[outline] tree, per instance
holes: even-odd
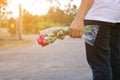
[[[23,14],[22,10],[23,12],[21,5],[19,3],[19,16],[17,20],[16,21],[17,25],[16,23],[16,37],[18,40],[22,40],[23,28],[23,23],[22,12]]]
[[[0,0],[0,5],[7,5],[7,0]]]
[[[65,9],[63,10],[59,9],[61,8],[57,6],[54,6],[50,7],[50,8],[47,15],[49,20],[50,21],[54,22],[59,23],[62,25],[68,25],[68,27],[71,23],[73,19],[77,12],[77,6],[76,5],[72,5],[72,1],[74,0],[69,0],[69,3],[65,5]],[[47,1],[51,2],[52,5],[53,1],[55,1],[60,5],[61,5],[59,1],[57,0],[49,0]],[[58,18],[59,16],[59,20]]]
[[[5,9],[6,11],[5,7],[7,4],[7,0],[0,0],[0,15],[3,15],[1,16],[5,15]]]
[[[0,0],[0,28],[1,26],[1,21],[5,14],[5,7],[7,4],[7,0]]]
[[[60,2],[58,1],[60,0],[45,0],[51,3],[50,9],[52,7],[53,8],[57,8],[61,6]],[[53,6],[53,2],[56,2],[56,6]]]
[[[26,34],[38,33],[39,32],[39,28],[38,23],[41,22],[40,18],[41,17],[37,15],[33,15],[26,10],[24,8],[23,13],[23,32]]]

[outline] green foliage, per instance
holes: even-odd
[[[9,19],[7,24],[9,25],[7,26],[3,26],[6,27],[8,28],[10,33],[13,35],[16,33],[16,19],[12,18]]]
[[[56,26],[59,26],[61,24],[54,22],[49,22],[51,21],[47,19],[49,18],[45,16],[36,16],[38,15],[34,16],[28,12],[27,11],[24,13],[23,20],[23,29],[25,30],[23,30],[25,34],[30,34],[37,33],[35,34],[39,33],[39,31],[44,29]]]
[[[23,33],[26,34],[38,34],[40,31],[41,30],[52,27],[61,26],[69,26],[74,18],[75,14],[76,14],[77,8],[75,5],[73,5],[70,3],[64,6],[66,7],[65,10],[61,10],[59,7],[61,5],[59,1],[60,0],[47,0],[52,4],[53,1],[57,1],[56,2],[59,6],[51,6],[47,14],[45,15],[40,16],[36,15],[33,15],[31,14],[26,10],[23,11],[23,17],[22,15],[23,19]],[[9,20],[9,24],[8,24],[4,21],[3,25],[8,26],[8,28],[10,28],[10,30],[14,30],[12,29],[11,28],[11,27],[9,27],[11,23],[15,24],[15,26],[17,26],[16,24],[16,20],[12,18],[10,19]],[[71,3],[72,0],[70,0]],[[14,29],[15,31],[15,28]]]
[[[8,21],[6,20],[1,20],[1,27],[8,28],[9,26]]]
[[[73,12],[77,9],[75,7],[73,10],[73,6],[71,9],[69,6],[69,10],[72,10],[67,13],[65,10],[62,10],[59,8],[58,7],[56,8],[51,7],[46,15],[40,16],[35,15],[35,16],[29,13],[28,11],[24,10],[23,21],[23,25],[24,29],[23,27],[24,30],[23,30],[25,34],[28,34],[39,33],[39,31],[47,28],[58,26],[69,26],[71,23],[75,15],[75,12]]]
[[[53,8],[49,8],[51,9],[49,10],[47,15],[46,15],[48,19],[47,20],[47,21],[56,23],[60,23],[62,25],[66,25],[66,15],[63,10],[62,10],[58,8],[54,10]]]
[[[43,22],[39,22],[37,25],[38,29],[41,30],[52,27],[59,26],[60,24],[59,23],[55,23],[42,21]]]
[[[0,0],[0,5],[3,5],[4,6],[8,4],[7,1],[8,0]]]
[[[6,14],[6,7],[8,3],[7,3],[7,0],[0,0],[0,16],[2,16],[3,17]],[[1,17],[0,17],[1,18]]]
[[[61,28],[62,29],[55,30],[49,35],[50,34],[46,34],[47,36],[46,37],[49,43],[51,43],[55,42],[56,38],[57,39],[63,40],[64,39],[67,34],[68,36],[68,30],[65,30]]]

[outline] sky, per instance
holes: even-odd
[[[42,15],[46,14],[49,9],[51,5],[50,3],[45,0],[11,0],[12,1],[9,0],[7,1],[11,1],[10,2],[7,7],[7,11],[12,11],[12,15],[9,15],[9,17],[12,17],[17,18],[19,13],[18,9],[18,5],[21,4],[22,8],[28,10],[31,14],[36,15]],[[64,5],[68,4],[69,0],[59,0],[61,4],[61,7],[59,8],[64,9]],[[75,4],[78,8],[80,4],[80,2],[82,0],[73,0],[73,3],[71,4]],[[56,3],[51,4],[54,5],[56,5]]]

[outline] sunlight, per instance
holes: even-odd
[[[33,0],[28,0],[30,1],[26,0],[12,0],[12,1],[8,6],[8,10],[10,10],[14,13],[10,16],[13,16],[14,18],[18,17],[19,12],[18,9],[18,5],[21,4],[22,8],[25,9],[31,13],[31,14],[35,15],[38,14],[36,15],[41,15],[46,14],[49,8],[49,3],[44,0],[39,0],[41,1],[37,0],[39,1]]]
[[[12,11],[13,14],[8,17],[12,17],[17,18],[19,13],[18,9],[18,5],[21,4],[23,10],[24,9],[25,9],[31,13],[31,14],[36,15],[43,15],[47,13],[51,5],[49,2],[45,0],[11,0],[10,3],[9,5],[8,3],[8,7],[7,10]],[[61,5],[60,8],[63,9],[66,7],[63,5],[68,4],[69,1],[67,0],[60,0]],[[82,0],[74,0],[72,4],[78,5],[77,6],[77,8],[80,4],[80,1]],[[56,3],[53,2],[52,6],[53,5],[54,6],[58,6],[59,7]]]
[[[37,0],[39,1],[31,0],[29,0],[29,3],[28,1],[24,2],[26,1],[24,0],[21,2],[22,7],[24,8],[34,15],[36,14],[41,15],[47,13],[47,12],[49,8],[49,3],[44,0],[39,0],[41,1]],[[26,4],[27,2],[27,6]]]

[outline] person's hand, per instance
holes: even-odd
[[[81,21],[77,19],[74,19],[70,27],[69,32],[70,37],[75,38],[81,38],[83,33],[83,32],[84,28],[83,30],[84,26],[84,21],[85,20]]]

